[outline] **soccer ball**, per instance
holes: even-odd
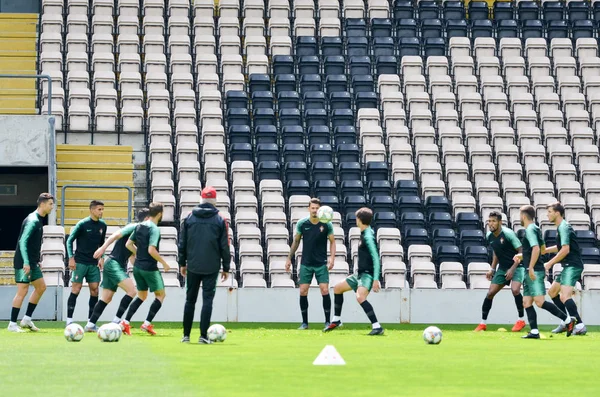
[[[317,213],[320,222],[324,223],[328,223],[332,221],[333,217],[333,212],[334,212],[332,208],[328,206],[324,206],[320,207]]]
[[[66,340],[72,342],[78,342],[82,340],[84,336],[84,329],[80,325],[75,323],[71,323],[66,327],[64,331],[64,335]]]
[[[218,342],[224,342],[227,336],[227,331],[224,326],[223,326],[219,324],[214,324],[208,328],[208,337],[211,341]]]
[[[102,341],[107,342],[118,342],[122,334],[122,331],[120,325],[113,323],[109,323],[101,326],[98,331],[98,336]]]
[[[431,327],[426,328],[423,333],[423,337],[424,341],[428,344],[439,344],[442,340],[442,331],[438,328],[434,326],[429,326]]]

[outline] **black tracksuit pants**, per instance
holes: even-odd
[[[201,337],[207,337],[207,331],[210,325],[210,321],[212,313],[213,299],[214,299],[219,272],[210,274],[197,274],[188,271],[186,282],[186,300],[183,319],[184,336],[190,336],[196,304],[201,284],[202,286],[202,307],[200,319],[200,331]]]

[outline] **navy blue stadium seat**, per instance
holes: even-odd
[[[284,163],[291,162],[306,162],[306,148],[304,144],[284,144],[283,147],[283,159]]]
[[[301,116],[299,109],[286,109],[288,108],[279,110],[279,121],[281,127],[291,126],[302,125],[302,121]]]
[[[324,110],[326,107],[326,97],[323,91],[313,91],[312,92],[308,92],[303,95],[304,107],[304,111],[311,110]],[[305,120],[307,116],[305,112]]]
[[[394,39],[391,37],[376,37],[373,41],[373,56],[377,57],[384,56],[395,56]]]
[[[557,244],[557,233],[556,229],[549,229],[551,230],[546,230],[544,233],[544,240],[546,244],[547,247],[553,246]],[[525,229],[520,229],[523,230]]]
[[[351,180],[362,180],[362,169],[359,162],[340,162],[338,167],[339,169],[339,175],[340,181]]]
[[[251,93],[258,91],[271,91],[271,80],[269,75],[263,74],[254,73],[249,75],[248,80],[249,88]]]
[[[380,212],[375,212],[373,219],[374,224],[376,229],[383,228],[397,228],[397,220],[395,212],[385,211]]]
[[[403,56],[420,56],[420,43],[419,38],[415,37],[403,37],[399,39],[399,53],[398,57],[401,62]]]
[[[374,88],[374,80],[372,74],[358,74],[352,76],[352,87],[355,93],[360,92],[372,92]]]
[[[473,40],[479,37],[493,37],[493,24],[491,20],[483,19],[478,20],[473,20],[471,26],[471,37]]]
[[[439,10],[437,2],[429,0],[418,1],[418,5],[419,17],[421,19],[428,19],[439,18]]]
[[[295,92],[297,85],[296,78],[296,74],[279,74],[274,76],[275,80],[275,91],[278,95],[283,92]]]
[[[308,180],[308,167],[306,162],[301,161],[297,162],[289,162],[285,163],[284,168],[285,177],[286,181],[297,180]]]
[[[455,245],[443,245],[436,242],[433,238],[435,250],[435,261],[438,266],[444,262],[462,262],[462,258],[459,247]]]
[[[367,202],[365,197],[361,195],[347,195],[343,200],[343,207],[345,213],[351,213],[355,212],[359,209],[366,206]]]
[[[521,37],[523,41],[525,41],[530,38],[543,38],[543,22],[540,20],[523,20],[521,23]]]
[[[334,129],[338,127],[345,126],[354,126],[354,112],[350,109],[334,109],[331,113],[331,124]]]
[[[346,180],[341,182],[340,187],[340,191],[343,198],[351,196],[364,196],[364,186],[361,180]]]
[[[446,44],[444,38],[426,38],[424,44],[424,53],[425,57],[434,56],[445,56],[446,52]]]
[[[260,108],[253,110],[253,121],[254,127],[264,125],[276,125],[275,111],[271,108]]]
[[[313,126],[328,126],[328,112],[324,109],[306,109],[304,115],[304,120],[307,128]]]
[[[493,14],[494,20],[498,21],[507,20],[514,20],[514,10],[513,3],[509,1],[503,2],[505,1],[495,1],[493,7]]]
[[[273,75],[284,74],[294,74],[294,60],[292,56],[288,55],[274,55],[273,58]]]
[[[232,143],[229,148],[230,160],[231,162],[236,161],[249,161],[253,162],[254,160],[252,145],[249,143]]]
[[[488,249],[484,246],[470,246],[465,248],[464,255],[464,264],[467,265],[473,262],[485,262],[489,263],[489,254]]]
[[[399,0],[394,2],[394,17],[396,20],[410,18],[415,18],[414,8],[413,4],[411,0]]]
[[[547,23],[546,34],[546,39],[550,41],[555,38],[569,38],[569,24],[567,20],[554,20]]]
[[[342,109],[352,109],[352,97],[349,91],[341,91],[339,92],[334,92],[330,93],[329,98],[329,104],[331,110]]]
[[[256,145],[257,162],[280,161],[279,150],[279,146],[274,143],[262,143]]]
[[[406,212],[423,212],[423,205],[420,197],[415,195],[416,196],[400,196],[398,199],[398,205],[399,213],[402,214]]]
[[[356,94],[355,100],[356,110],[364,108],[368,108],[377,109],[378,101],[378,97],[376,93],[372,91],[367,91],[363,92],[359,90]]]
[[[477,230],[481,229],[481,223],[478,213],[472,213],[462,212],[458,214],[457,213],[455,221],[457,228],[460,232],[466,230]]]
[[[254,110],[264,108],[273,109],[274,105],[274,99],[272,91],[257,91],[252,93],[252,107]]]
[[[346,232],[351,228],[357,226],[355,213],[346,213],[346,214],[344,218],[344,227]]]
[[[250,125],[250,119],[248,109],[244,108],[229,108],[226,113],[226,120],[228,126],[237,125]]]
[[[508,19],[504,19],[499,21],[498,21],[496,30],[497,36],[498,41],[503,38],[518,38],[518,25],[516,20]],[[504,4],[509,2],[497,2],[494,4]]]
[[[259,126],[255,127],[254,131],[255,139],[257,144],[262,143],[278,143],[278,131],[276,126],[262,125],[264,126]],[[230,129],[230,138],[231,140],[232,133]]]
[[[489,10],[487,2],[483,1],[470,1],[468,7],[468,13],[469,19],[473,21],[476,20],[485,20],[489,18]]]
[[[287,182],[286,187],[286,192],[288,197],[294,195],[310,195],[310,183],[306,180],[292,180]]]
[[[459,235],[460,239],[461,252],[465,252],[466,247],[473,246],[482,246],[487,244],[484,238],[484,235],[481,229],[473,229],[471,230],[462,230]]]
[[[401,19],[397,20],[396,35],[397,38],[410,37],[417,37],[417,33],[418,27],[416,20],[411,18],[412,19]]]
[[[392,196],[375,196],[370,199],[370,203],[371,207],[374,212],[394,212],[395,208],[394,202]]]
[[[344,28],[347,37],[367,37],[367,25],[365,20],[361,18],[346,18]]]
[[[334,143],[336,146],[340,144],[356,144],[357,142],[356,131],[354,126],[340,126],[334,128]]]
[[[387,162],[369,161],[366,165],[366,181],[389,180],[389,167]]]
[[[330,129],[326,126],[312,126],[307,129],[308,141],[308,145],[323,144],[330,144]],[[330,161],[329,159],[325,161]]]
[[[266,161],[262,162],[258,162],[257,171],[258,180],[272,179],[281,180],[281,176],[280,167],[279,161]]]
[[[298,61],[298,74],[316,74],[320,73],[320,62],[318,56],[301,56]]]
[[[584,264],[600,264],[600,251],[598,248],[594,247],[587,247],[585,248],[581,248],[581,258]]]
[[[324,58],[324,73],[327,75],[341,75],[346,73],[346,62],[344,57],[340,55],[334,56],[328,56]]]
[[[376,58],[376,71],[377,75],[388,74],[398,74],[398,59],[394,56],[380,56]]]
[[[302,95],[307,92],[316,91],[322,91],[322,85],[321,76],[318,74],[308,74],[300,76],[300,91]]]
[[[372,181],[368,182],[367,188],[369,193],[370,198],[381,196],[392,196],[392,188],[389,180],[385,180],[381,181]]]
[[[248,99],[246,91],[237,91],[231,90],[226,92],[226,98],[225,102],[228,109],[235,108],[248,108]]]
[[[597,246],[596,236],[594,232],[590,230],[575,230],[576,238],[578,243],[581,248],[592,248]]]
[[[435,38],[442,37],[442,24],[441,20],[436,18],[437,19],[423,19],[421,25],[421,37],[426,38]]]
[[[580,38],[594,38],[594,21],[590,20],[577,20],[572,23],[572,37],[574,41]],[[597,4],[599,3],[594,3]]]
[[[600,2],[594,2],[593,5],[593,19],[596,21],[600,21]],[[573,21],[573,17],[572,19],[570,14],[569,17],[569,18],[572,22]]]
[[[334,211],[339,212],[340,212],[341,208],[339,200],[337,196],[338,195],[325,195],[319,197],[320,201],[321,201],[321,205],[326,206],[330,206]]]
[[[299,93],[295,91],[287,91],[283,92],[279,92],[277,95],[278,103],[278,109],[296,109],[300,107],[300,100]]]
[[[350,75],[361,75],[370,74],[371,70],[371,62],[369,56],[354,56],[349,58],[349,71]]]
[[[405,212],[401,214],[400,219],[401,230],[404,235],[408,229],[412,228],[425,229],[426,227],[426,223],[425,218],[423,213],[419,212]]]
[[[338,144],[336,150],[337,158],[338,162],[359,162],[360,158],[360,150],[357,144]]]
[[[534,1],[518,1],[517,11],[518,19],[521,21],[531,20],[535,20],[539,19],[539,5]]]
[[[305,136],[304,129],[299,125],[291,125],[282,127],[282,133],[281,133],[283,144],[301,143],[305,143]]]
[[[427,230],[422,228],[407,228],[403,237],[403,242],[405,249],[405,253],[410,245],[429,245],[429,238]]]
[[[465,19],[465,4],[461,1],[457,1],[452,0],[443,2],[443,7],[442,11],[443,19],[447,20],[458,20]]]
[[[451,214],[447,212],[431,212],[428,216],[428,221],[430,230],[435,231],[433,230],[440,229],[448,229],[453,228],[453,223]]]
[[[387,18],[372,18],[371,21],[371,37],[375,38],[384,37],[392,37],[392,21]]]
[[[319,55],[317,43],[315,37],[305,36],[298,36],[296,40],[295,52],[296,56],[315,55]]]
[[[568,4],[568,17],[570,21],[583,20],[588,19],[589,11],[589,2],[585,1],[569,1]],[[594,6],[594,15],[596,10],[597,2],[593,2]]]
[[[439,228],[434,230],[433,230],[432,234],[433,250],[435,252],[439,246],[448,245],[456,245],[456,235],[454,230],[450,228]]]
[[[311,166],[311,175],[313,181],[322,180],[331,180],[335,178],[335,170],[334,166],[332,162],[314,162]]]
[[[334,74],[332,75],[327,75],[325,78],[325,85],[327,93],[330,94],[336,92],[346,92],[348,89],[348,82],[346,74]]]
[[[323,144],[311,144],[309,151],[311,162],[328,162],[333,163],[333,151],[331,145],[327,143]],[[330,178],[333,179],[335,178]]]
[[[322,56],[328,56],[343,55],[344,52],[343,47],[343,43],[341,37],[321,37],[321,46]]]
[[[407,196],[418,196],[419,194],[418,185],[416,181],[412,180],[398,180],[395,184],[396,197]]]
[[[348,57],[355,56],[369,56],[368,50],[369,46],[368,45],[368,39],[363,36],[361,37],[348,37],[346,45],[346,54]]]
[[[228,132],[230,143],[234,144],[235,143],[252,143],[252,138],[250,128],[248,125],[235,125],[228,128]]]
[[[425,208],[428,214],[435,212],[444,212],[451,213],[452,209],[448,199],[444,196],[428,196],[425,201]]]
[[[458,20],[446,20],[446,37],[449,39],[453,37],[467,37],[468,29],[467,21],[463,19]]]
[[[337,196],[338,189],[337,188],[338,186],[335,180],[318,180],[313,183],[314,188],[314,192],[317,197],[322,196],[328,195]]]
[[[563,19],[564,13],[565,8],[563,3],[559,1],[548,1],[542,3],[542,13],[544,21],[560,20]]]
[[[517,236],[520,241],[522,241],[525,237],[525,230],[524,228],[520,228],[516,233]]]

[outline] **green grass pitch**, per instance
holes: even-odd
[[[599,392],[600,344],[600,327],[589,327],[589,335],[566,338],[565,334],[550,337],[551,326],[540,327],[545,340],[521,340],[522,333],[489,331],[476,334],[472,332],[473,326],[440,326],[444,333],[441,345],[425,345],[421,335],[425,325],[387,325],[385,337],[366,336],[370,326],[353,324],[327,334],[321,332],[320,324],[313,323],[309,331],[297,331],[294,324],[225,324],[229,331],[227,341],[213,345],[197,345],[197,323],[192,334],[192,345],[180,344],[181,332],[180,323],[155,323],[158,336],[141,334],[136,323],[131,338],[124,335],[119,343],[102,343],[95,334],[87,334],[80,343],[68,343],[63,336],[63,323],[39,322],[40,333],[13,334],[6,331],[7,322],[0,322],[0,391],[2,395],[55,396],[68,395],[171,396],[460,396],[559,395],[597,396]],[[334,345],[346,362],[345,366],[313,366],[312,362],[324,346]],[[511,326],[489,326],[489,330]]]

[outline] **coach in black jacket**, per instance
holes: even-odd
[[[189,342],[195,308],[200,287],[202,283],[202,297],[203,301],[200,324],[201,333],[199,343],[208,344],[212,342],[206,337],[211,318],[213,301],[220,269],[222,264],[221,281],[227,280],[229,274],[231,258],[227,221],[223,219],[215,206],[216,202],[216,190],[212,187],[207,187],[201,192],[202,203],[193,209],[192,213],[184,220],[181,227],[178,251],[179,255],[178,261],[181,274],[186,277],[187,290],[183,321],[184,333],[182,342]]]

